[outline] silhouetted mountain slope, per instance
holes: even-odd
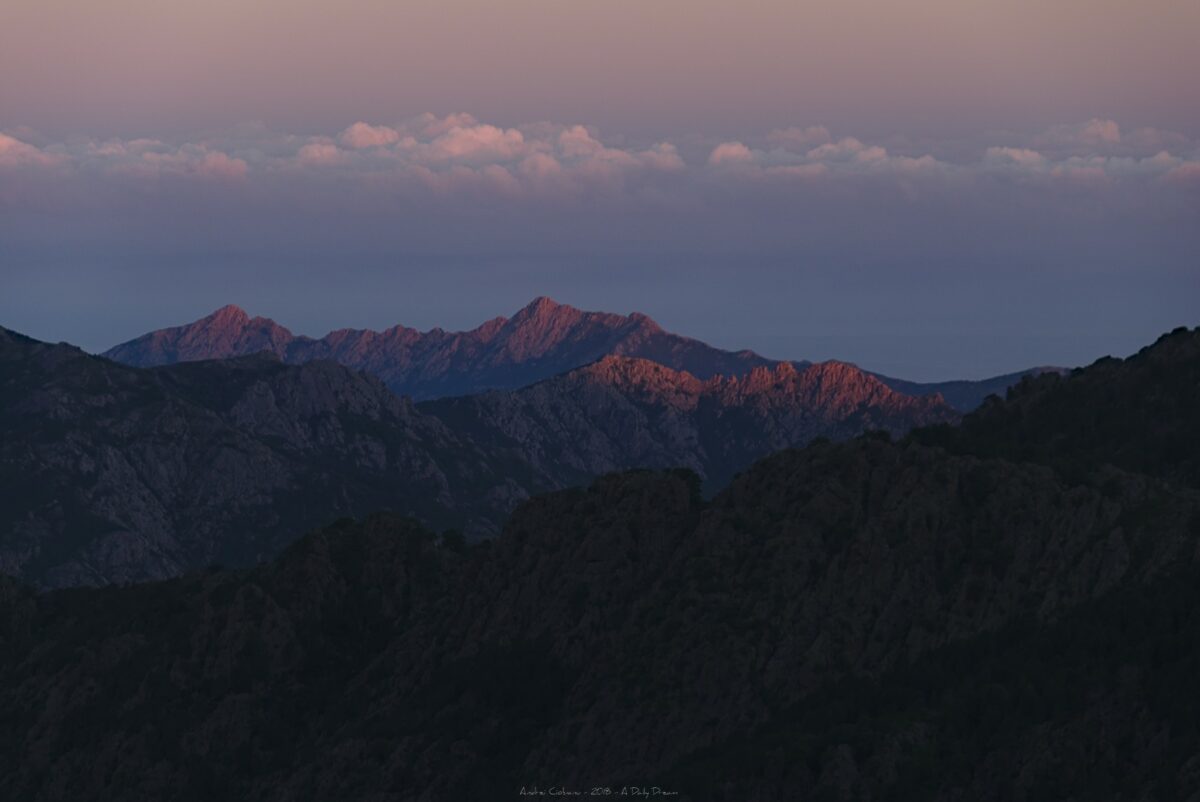
[[[1194,333],[1181,330],[1124,362],[1106,361],[1062,379],[1038,379],[972,417],[960,436],[936,427],[895,443],[880,435],[786,451],[757,463],[706,504],[688,471],[624,473],[525,502],[497,538],[469,548],[392,516],[340,522],[301,539],[272,564],[120,588],[65,590],[37,596],[5,580],[0,588],[0,797],[38,800],[328,799],[448,800],[517,798],[520,787],[661,786],[694,800],[861,799],[1190,799],[1200,793],[1200,731],[1192,687],[1200,659],[1200,491],[1186,485],[1190,461],[1153,445],[1195,430]],[[633,361],[610,360],[597,366],[670,397],[672,409],[691,396]],[[78,352],[47,346],[45,359],[76,359]],[[1001,446],[1014,448],[1018,462],[985,455]],[[1125,430],[1109,420],[1119,410],[1130,416]],[[1101,426],[1092,437],[1075,418]],[[956,453],[920,441],[946,440]],[[1150,436],[1145,456],[1132,445]]]
[[[520,390],[424,402],[419,407],[492,450],[512,449],[547,477],[587,477],[635,467],[662,468],[682,466],[695,470],[712,490],[724,486],[733,475],[768,453],[804,444],[816,438],[845,439],[873,428],[901,434],[916,426],[956,420],[958,415],[937,397],[910,397],[895,392],[873,377],[846,363],[827,362],[798,369],[790,363],[756,368],[741,378],[716,377],[705,381],[648,360],[610,356],[582,368]]]
[[[239,308],[230,305],[190,325],[157,331],[110,349],[105,356],[127,364],[146,367],[196,359],[224,358],[268,350],[290,364],[325,358],[379,376],[392,390],[418,399],[468,394],[488,389],[520,387],[582,366],[609,354],[643,357],[704,378],[719,374],[738,375],[770,361],[749,351],[730,352],[717,349],[698,341],[665,332],[647,316],[636,313],[628,316],[579,310],[541,296],[509,318],[495,318],[468,332],[447,332],[439,329],[423,332],[400,326],[381,331],[339,329],[319,339],[293,335],[286,329],[262,317],[251,318]]]
[[[775,802],[783,789],[805,789],[811,798],[850,799],[1005,801],[1014,799],[1087,800],[1195,799],[1200,790],[1200,697],[1189,690],[1200,666],[1200,573],[1194,566],[1151,582],[1127,585],[1048,624],[1021,617],[992,633],[941,648],[876,678],[857,678],[830,683],[807,699],[775,715],[754,732],[690,755],[667,774],[664,783],[695,799]]]
[[[273,556],[305,528],[346,515],[386,508],[401,510],[438,525],[496,526],[513,504],[536,487],[521,466],[483,452],[389,391],[378,380],[325,361],[290,367],[265,356],[185,364],[150,371],[128,368],[63,345],[48,345],[0,329],[0,572],[50,586],[163,578],[212,563],[246,564]]]
[[[0,797],[27,799],[508,799],[524,786],[662,785],[694,799],[866,798],[861,789],[957,799],[999,776],[1020,792],[1044,789],[1055,756],[1075,761],[1057,789],[1079,798],[1143,799],[1144,777],[1171,774],[1182,799],[1200,788],[1186,767],[1196,739],[1159,700],[1191,688],[1194,647],[1171,639],[1195,617],[1195,594],[1159,592],[1193,569],[1200,533],[1197,497],[1148,478],[1110,471],[1102,489],[1064,483],[1049,468],[957,455],[911,443],[864,439],[783,453],[759,463],[706,506],[686,473],[629,473],[533,500],[519,508],[501,537],[462,552],[405,521],[383,518],[339,524],[305,538],[271,566],[118,589],[63,591],[36,598],[5,592],[1,619],[15,636],[0,656]],[[1139,632],[1138,654],[1075,624],[1095,612],[1119,621],[1125,598],[1140,601],[1127,627],[1162,612],[1178,623]],[[1107,789],[1077,784],[1100,770],[1119,780]],[[1046,659],[1058,672],[1027,678]],[[1080,751],[1065,738],[1089,728]]]
[[[919,433],[919,439],[961,453],[973,453],[1052,465],[1072,478],[1084,478],[1105,464],[1169,479],[1184,485],[1200,488],[1200,361],[1200,329],[1179,328],[1125,360],[1106,358],[1062,376],[1050,373],[1024,380],[1010,391],[1007,402],[987,405],[966,418],[959,428],[936,427]]]
[[[1034,377],[1047,373],[1061,374],[1067,372],[1066,369],[1055,367],[1039,367],[1022,371],[1001,375],[980,380],[956,380],[940,382],[916,382],[885,376],[881,374],[872,374],[889,387],[898,392],[915,396],[940,394],[949,405],[960,412],[966,413],[976,409],[992,394],[1002,398],[1008,389],[1028,376]]]

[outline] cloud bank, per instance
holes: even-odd
[[[1151,236],[1186,239],[1178,224],[1200,212],[1200,143],[1182,134],[1146,127],[1126,129],[1111,119],[1092,119],[1030,132],[981,135],[970,141],[873,140],[808,123],[727,140],[632,141],[579,124],[544,122],[502,126],[457,113],[440,116],[426,114],[400,121],[357,121],[324,133],[288,133],[253,124],[178,140],[150,137],[48,141],[26,128],[0,132],[0,236],[29,252],[72,247],[143,248],[185,252],[211,247],[281,253],[347,250],[500,253],[573,253],[738,250],[777,254],[818,252],[830,259],[853,259],[855,254],[930,253],[989,242],[994,252],[1021,241],[1039,259],[1052,252],[1076,255],[1124,231],[1124,247]],[[1192,245],[1171,245],[1177,255]]]
[[[595,130],[578,124],[535,123],[507,128],[479,121],[467,113],[438,117],[428,114],[391,125],[359,121],[329,135],[290,135],[255,125],[177,143],[148,138],[39,142],[36,136],[0,132],[0,170],[47,173],[62,179],[80,175],[135,178],[188,177],[199,180],[267,182],[279,176],[398,182],[436,194],[489,191],[502,195],[567,195],[599,191],[635,190],[655,182],[680,189],[687,180],[701,180],[707,184],[755,179],[830,180],[863,175],[955,179],[998,175],[1109,181],[1160,179],[1188,182],[1200,168],[1200,144],[1181,134],[1142,127],[1126,134],[1114,120],[1100,119],[1056,126],[1029,136],[1005,135],[977,144],[975,159],[947,156],[935,142],[920,150],[832,134],[826,126],[776,128],[761,137],[719,142],[685,160],[672,142],[649,142],[642,146],[605,142]]]

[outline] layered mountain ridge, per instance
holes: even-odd
[[[318,339],[295,335],[267,318],[251,317],[237,306],[227,306],[193,324],[157,331],[110,349],[103,356],[131,365],[145,367],[202,359],[226,358],[267,350],[291,364],[326,358],[379,376],[393,391],[419,399],[466,394],[488,389],[520,387],[587,364],[609,354],[643,357],[704,378],[719,374],[735,375],[770,361],[749,351],[727,352],[689,338],[667,333],[647,316],[637,313],[628,316],[582,311],[541,296],[509,318],[497,317],[468,332],[448,332],[437,328],[424,332],[398,325],[383,331],[340,329]]]
[[[1200,706],[1192,689],[1200,661],[1200,483],[1191,452],[1167,446],[1196,432],[1200,331],[1177,330],[1128,360],[1107,360],[1063,377],[1034,380],[950,430],[935,426],[895,442],[871,436],[785,451],[758,462],[708,502],[688,471],[624,473],[520,505],[497,539],[468,548],[389,515],[344,522],[310,534],[268,565],[137,586],[36,595],[0,580],[0,795],[18,799],[179,800],[203,798],[441,800],[521,798],[521,789],[661,788],[682,800],[769,802],[780,799],[1008,800],[1013,799],[1192,799],[1200,795]],[[612,361],[597,365],[655,391],[654,369]],[[755,387],[779,380],[760,372]]]
[[[339,329],[318,339],[296,335],[268,318],[252,317],[236,306],[226,306],[193,323],[152,332],[107,350],[103,356],[134,366],[149,367],[185,361],[226,358],[267,351],[292,364],[325,358],[374,374],[396,392],[420,400],[476,393],[492,389],[515,389],[587,365],[609,354],[646,359],[703,379],[742,376],[754,368],[782,364],[748,350],[727,351],[666,331],[646,315],[636,312],[629,315],[583,311],[543,296],[536,299],[509,318],[497,317],[468,332],[448,332],[438,328],[425,332],[398,325],[383,331]],[[972,410],[988,395],[1000,393],[1028,373],[1059,369],[1038,368],[979,381],[958,381],[924,384],[872,374],[896,391],[910,395],[940,394],[958,411]],[[800,369],[810,363],[793,362]]]
[[[710,491],[722,487],[736,474],[764,455],[821,437],[842,440],[872,429],[901,434],[916,426],[957,421],[959,415],[937,396],[912,397],[895,392],[874,377],[847,363],[828,362],[799,367],[791,363],[756,367],[741,377],[716,376],[705,380],[645,359],[608,355],[595,363],[521,389],[424,402],[418,406],[490,449],[517,449],[525,461],[548,476],[594,476],[631,467],[664,468],[683,466],[696,471]]]
[[[647,360],[613,357],[523,390],[424,402],[418,405],[389,391],[377,378],[325,359],[288,365],[269,352],[236,358],[182,362],[149,369],[128,367],[63,345],[48,345],[0,329],[0,570],[45,587],[135,581],[178,575],[214,563],[245,565],[269,558],[305,530],[344,516],[386,509],[414,516],[431,527],[461,529],[469,541],[496,534],[515,505],[532,494],[585,483],[608,471],[686,466],[699,472],[711,491],[769,452],[822,437],[842,439],[876,427],[900,433],[914,426],[957,419],[937,398],[903,397],[849,365],[759,367],[741,379],[699,379]]]
[[[514,481],[524,475],[505,455],[486,454],[370,377],[325,360],[291,367],[265,355],[140,370],[91,356],[71,346],[45,344],[0,330],[0,571],[46,586],[135,581],[172,576],[213,563],[244,565],[271,557],[313,523],[378,509],[399,509],[436,526],[477,527],[494,532],[513,504],[541,486]]]

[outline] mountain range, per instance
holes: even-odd
[[[647,360],[614,356],[519,390],[414,403],[389,391],[378,378],[324,359],[287,365],[271,352],[139,369],[0,329],[0,571],[45,588],[166,578],[217,564],[244,566],[272,557],[306,530],[337,519],[386,509],[415,517],[431,527],[459,529],[469,541],[496,534],[516,504],[536,493],[582,484],[613,470],[686,466],[697,471],[711,492],[763,455],[821,437],[843,439],[873,428],[901,434],[914,426],[956,420],[959,415],[937,397],[914,398],[896,392],[849,364],[758,366],[740,378],[701,379]]]
[[[540,296],[509,318],[497,317],[467,332],[448,332],[438,328],[424,332],[398,325],[383,331],[341,329],[317,339],[296,335],[268,318],[252,317],[236,306],[225,306],[206,317],[186,325],[154,331],[105,351],[104,356],[133,366],[150,367],[185,361],[227,358],[267,351],[292,364],[327,358],[380,377],[393,391],[419,400],[476,393],[493,389],[514,389],[570,371],[609,355],[642,358],[702,379],[742,376],[754,368],[780,364],[748,350],[727,351],[666,331],[644,314],[623,315],[584,311]],[[877,375],[888,387],[908,395],[940,395],[958,411],[970,411],[990,394],[1000,394],[1026,374],[1058,369],[1038,368],[983,380],[918,383]],[[798,369],[810,364],[803,361],[794,363]]]
[[[1135,800],[1200,798],[1200,705],[1192,688],[1200,665],[1200,493],[1194,450],[1200,384],[1200,330],[1180,329],[1132,357],[1026,381],[954,426],[935,424],[898,439],[878,433],[781,452],[758,462],[709,500],[687,470],[627,472],[529,500],[512,514],[499,537],[471,546],[390,514],[343,521],[310,533],[267,564],[124,587],[37,593],[0,579],[0,797],[41,800],[418,800],[513,799],[551,789],[667,790],[683,800]],[[617,373],[655,389],[654,368],[608,360],[594,370]],[[697,380],[686,399],[738,395],[743,388]],[[794,380],[762,372],[751,384]]]
[[[129,368],[64,345],[49,345],[0,329],[0,571],[45,586],[137,581],[170,576],[216,563],[243,565],[266,559],[315,523],[376,509],[398,509],[438,526],[462,526],[473,517],[494,531],[506,510],[530,491],[510,478],[522,472],[502,458],[483,453],[371,377],[326,361],[290,366],[266,356],[183,364],[155,371]]]
[[[799,366],[787,362],[755,367],[740,377],[701,379],[648,360],[608,355],[597,362],[522,389],[427,401],[417,405],[481,446],[496,450],[510,449],[545,476],[586,478],[633,467],[662,468],[684,466],[698,473],[709,491],[721,488],[737,473],[762,456],[821,437],[842,440],[872,429],[901,435],[915,426],[956,421],[960,416],[937,396],[910,397],[894,391],[878,379],[847,363],[829,362]]]

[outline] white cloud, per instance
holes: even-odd
[[[734,141],[735,142],[724,142],[718,145],[713,149],[708,158],[708,164],[713,165],[744,164],[754,163],[757,159],[750,149],[742,143]]]
[[[753,149],[738,141],[720,143],[709,155],[708,164],[714,167],[722,167],[744,177],[784,179],[789,178],[810,179],[829,175],[876,174],[914,175],[949,169],[946,165],[929,155],[916,157],[892,155],[882,146],[870,145],[850,136],[833,142],[826,129],[787,129],[771,132],[766,139],[777,144],[786,140],[787,147],[777,147],[770,150]],[[807,139],[827,139],[831,140],[799,152],[795,149]]]
[[[186,143],[177,147],[157,139],[138,138],[128,140],[112,139],[99,142],[88,142],[80,151],[72,153],[64,146],[61,152],[70,153],[70,160],[79,169],[96,170],[138,177],[157,177],[166,175],[229,179],[242,179],[248,174],[249,166],[246,161],[204,143]]]
[[[1190,162],[1165,150],[1144,157],[1093,155],[1070,155],[1055,159],[1034,149],[1002,147],[988,147],[982,165],[986,170],[1019,172],[1035,176],[1046,176],[1054,179],[1096,184],[1125,180],[1134,180],[1188,173]]]
[[[401,133],[395,129],[387,126],[374,126],[361,121],[353,124],[340,133],[338,139],[344,145],[351,148],[361,149],[389,145],[398,142],[402,137]]]
[[[0,133],[0,167],[37,166],[41,167],[52,166],[61,163],[62,159],[54,154],[45,152],[38,148],[16,138]]]
[[[1182,163],[1172,168],[1165,176],[1166,180],[1172,182],[1200,188],[1200,161],[1193,161]]]
[[[1045,169],[1048,162],[1044,154],[1032,149],[997,146],[987,148],[984,158],[984,165],[1003,168],[1007,167],[1025,170],[1039,171]]]
[[[1033,144],[1040,149],[1067,149],[1082,150],[1089,153],[1110,149],[1120,144],[1122,137],[1120,127],[1117,122],[1109,119],[1093,118],[1083,123],[1054,125],[1034,138]]]
[[[508,161],[527,153],[524,135],[517,129],[505,129],[485,124],[464,126],[453,126],[422,148],[422,158],[427,162],[484,163]]]
[[[340,150],[336,144],[327,140],[318,140],[307,143],[298,150],[296,157],[298,162],[305,166],[328,166],[341,164],[347,160],[347,154]]]
[[[825,162],[836,161],[879,162],[887,159],[887,152],[885,148],[878,146],[868,146],[852,136],[834,142],[830,142],[819,146],[808,151],[807,158],[812,161]]]
[[[1093,118],[1083,125],[1080,133],[1084,142],[1115,143],[1121,141],[1121,134],[1119,126],[1115,121],[1104,119],[1097,119]]]

